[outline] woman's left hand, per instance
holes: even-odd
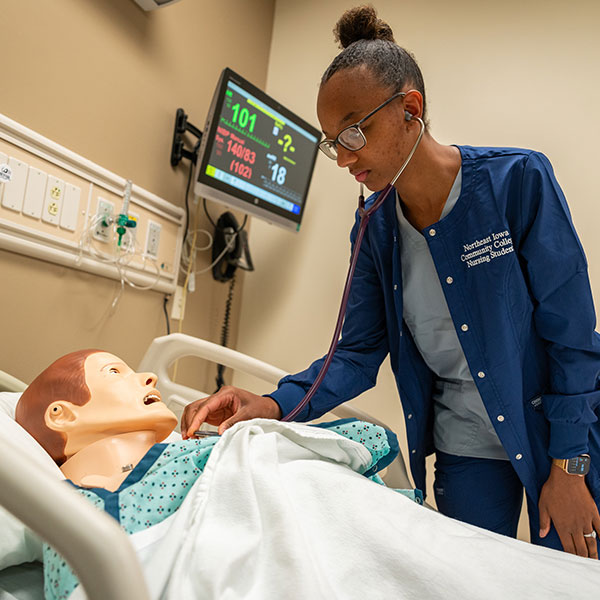
[[[548,533],[553,522],[565,551],[585,557],[598,559],[597,538],[592,536],[583,536],[594,532],[600,533],[600,515],[583,477],[566,473],[558,467],[552,466],[550,475],[542,489],[539,502],[540,524],[540,537],[545,537]]]

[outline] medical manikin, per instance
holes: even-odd
[[[15,418],[53,458],[71,484],[94,504],[112,515],[130,535],[159,523],[177,511],[193,484],[202,473],[218,437],[182,440],[167,444],[161,442],[176,428],[177,418],[162,401],[156,388],[157,378],[153,373],[136,373],[115,355],[96,350],[84,350],[71,353],[57,360],[39,375],[25,391],[17,404]],[[58,554],[46,545],[44,551],[45,598],[67,598],[78,585],[76,577]],[[395,455],[380,428],[363,422],[361,429],[362,443],[372,452],[373,466],[383,468]],[[347,437],[359,439],[351,429],[332,425],[332,429]],[[372,439],[377,440],[377,450],[364,433],[373,427]],[[388,437],[395,446],[393,433]]]
[[[263,420],[242,423],[218,437],[161,443],[176,425],[176,418],[160,400],[153,373],[135,373],[122,360],[108,353],[91,350],[72,353],[54,362],[28,387],[17,404],[16,419],[52,456],[76,491],[116,519],[136,544],[159,532],[163,536],[149,554],[145,546],[140,562],[154,594],[167,600],[219,598],[333,598],[322,586],[344,598],[384,597],[405,598],[459,597],[468,600],[525,596],[533,598],[593,596],[600,585],[600,563],[520,542],[455,521],[410,501],[397,492],[367,480],[367,475],[381,483],[376,471],[388,465],[397,448],[394,435],[369,423],[340,421],[317,434],[319,427]],[[54,600],[81,596],[78,580],[63,558],[48,546],[44,547],[44,597]],[[360,476],[339,460],[340,440],[352,455],[361,454]],[[324,452],[324,443],[336,445],[336,459]],[[297,446],[299,438],[317,440],[317,445]],[[169,566],[164,578],[155,579],[165,563]],[[248,435],[251,429],[265,433]]]
[[[155,388],[157,377],[151,373],[135,373],[120,359],[108,353],[90,350],[73,352],[59,359],[39,375],[23,394],[17,406],[15,418],[44,448],[60,467],[66,477],[78,486],[104,488],[114,492],[125,479],[131,466],[137,464],[155,444],[166,438],[177,425],[177,418],[160,400],[160,395]]]

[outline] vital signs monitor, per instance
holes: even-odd
[[[301,223],[320,138],[319,131],[227,67],[222,73],[215,91],[204,129],[195,175],[195,194],[233,207],[278,225],[298,231]]]

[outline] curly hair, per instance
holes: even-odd
[[[419,91],[423,98],[423,120],[426,121],[426,105],[424,80],[420,69],[413,55],[405,49],[396,44],[391,26],[377,17],[377,13],[374,7],[369,5],[361,5],[345,12],[338,21],[333,31],[335,40],[343,49],[334,59],[325,71],[321,80],[321,85],[325,84],[337,71],[366,66],[384,87],[390,88],[394,93],[402,90],[408,85]]]

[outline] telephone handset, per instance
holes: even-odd
[[[240,227],[233,214],[225,211],[217,220],[213,243],[212,260],[214,264],[212,270],[214,279],[221,282],[229,282],[229,290],[226,302],[220,342],[222,346],[227,347],[229,332],[229,324],[235,284],[235,273],[237,268],[253,272],[254,268],[248,245],[247,232]],[[219,363],[217,367],[216,383],[217,387],[215,393],[225,384],[224,375],[225,367]]]
[[[232,279],[237,268],[253,272],[254,268],[248,245],[247,232],[240,227],[232,212],[224,212],[217,221],[215,229],[212,254],[212,262],[218,261],[213,266],[212,271],[214,279],[221,282],[226,282]]]

